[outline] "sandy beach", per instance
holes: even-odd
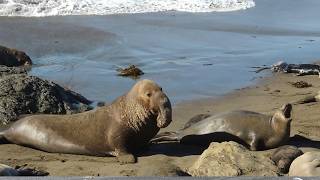
[[[204,150],[195,146],[188,146],[175,143],[163,143],[165,144],[151,145],[150,149],[140,155],[137,164],[125,165],[119,165],[115,158],[111,157],[97,157],[73,155],[44,153],[40,151],[15,145],[0,145],[0,161],[11,166],[25,165],[47,171],[53,176],[150,176],[177,175],[176,169],[184,170],[190,167]],[[182,127],[187,120],[194,115],[201,113],[208,113],[213,114],[226,111],[238,109],[255,111],[267,114],[271,114],[282,105],[286,103],[295,102],[311,94],[318,92],[320,84],[319,76],[295,76],[292,74],[275,74],[275,75],[263,78],[255,85],[236,90],[220,98],[188,102],[181,103],[175,106],[173,116],[174,122],[167,128],[162,131],[174,131]],[[291,136],[300,135],[310,140],[295,144],[305,152],[313,150],[319,151],[320,143],[320,136],[319,132],[320,124],[319,120],[320,116],[318,112],[320,103],[316,102],[314,103],[293,105],[293,118]],[[308,88],[296,88],[289,83],[303,80],[313,85]],[[275,149],[259,152],[269,155]]]

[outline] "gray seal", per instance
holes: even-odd
[[[186,123],[185,127],[176,132],[165,132],[158,135],[152,139],[152,142],[175,141],[186,144],[208,145],[212,142],[235,141],[244,145],[251,150],[263,150],[277,147],[288,141],[290,135],[290,131],[292,104],[284,104],[281,109],[276,111],[273,116],[266,115],[250,111],[239,110],[227,112],[215,115],[206,115],[204,114],[198,115],[190,119],[190,121]]]

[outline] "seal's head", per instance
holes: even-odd
[[[292,120],[291,115],[292,109],[292,105],[290,104],[284,104],[280,109],[276,111],[272,118],[272,125],[274,130],[278,132],[285,132],[285,134],[290,134],[290,125]]]
[[[146,111],[151,113],[152,114],[157,116],[157,125],[159,128],[163,128],[168,126],[172,120],[172,111],[171,104],[169,99],[163,91],[161,87],[157,84],[154,81],[145,79],[137,82],[128,94],[128,96],[133,97],[141,104]]]
[[[282,106],[280,110],[276,111],[273,117],[274,118],[279,119],[284,122],[291,122],[292,120],[291,116],[292,106],[291,104],[286,104]]]

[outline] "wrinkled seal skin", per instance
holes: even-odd
[[[124,163],[133,163],[137,160],[133,154],[148,144],[149,140],[157,134],[160,128],[168,126],[172,119],[172,113],[171,104],[165,93],[163,93],[161,87],[151,80],[143,80],[136,83],[128,93],[118,98],[110,104],[93,110],[82,113],[70,115],[35,115],[24,118],[18,121],[5,131],[0,133],[0,139],[9,141],[11,143],[27,146],[49,152],[91,155],[100,156],[112,155],[118,157],[119,162]]]
[[[289,170],[289,176],[320,176],[320,152],[316,151],[312,152],[307,152],[304,154],[295,159],[292,163]]]
[[[244,145],[252,150],[263,150],[278,147],[288,141],[290,134],[291,115],[292,105],[290,104],[286,104],[281,109],[276,111],[273,116],[271,116],[249,111],[233,111],[211,116],[203,115],[197,116],[191,119],[184,128],[177,132],[165,132],[158,135],[152,139],[152,142],[171,141],[179,141],[180,143],[202,145],[207,145],[212,142],[235,141]]]

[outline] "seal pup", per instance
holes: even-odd
[[[136,158],[133,154],[145,147],[151,139],[157,134],[160,129],[168,126],[172,120],[172,112],[170,100],[163,91],[161,87],[151,80],[143,80],[136,83],[129,92],[124,95],[119,97],[109,105],[104,106],[93,110],[77,114],[67,115],[37,115],[29,116],[19,120],[6,130],[0,133],[0,143],[6,140],[10,143],[27,146],[48,152],[58,153],[81,154],[85,155],[104,156],[110,155],[117,156],[119,163],[132,163],[136,162]]]
[[[295,159],[292,163],[289,170],[289,176],[320,176],[320,152],[315,152],[307,152],[304,154]]]
[[[274,153],[272,154],[271,159],[277,165],[279,172],[283,173],[285,174],[289,172],[289,170],[290,166],[294,159],[295,159],[303,154],[303,152],[295,146],[287,145],[283,146],[282,146],[276,149]]]
[[[212,142],[235,141],[246,146],[252,150],[263,150],[277,147],[288,141],[290,135],[290,131],[292,104],[284,104],[281,109],[276,111],[273,116],[266,115],[250,111],[245,111],[241,110],[222,113],[217,115],[212,115],[208,116],[204,114],[196,116],[186,123],[185,127],[177,132],[165,132],[158,135],[150,141],[152,142],[171,141],[179,141],[180,143],[202,145],[208,145]]]

